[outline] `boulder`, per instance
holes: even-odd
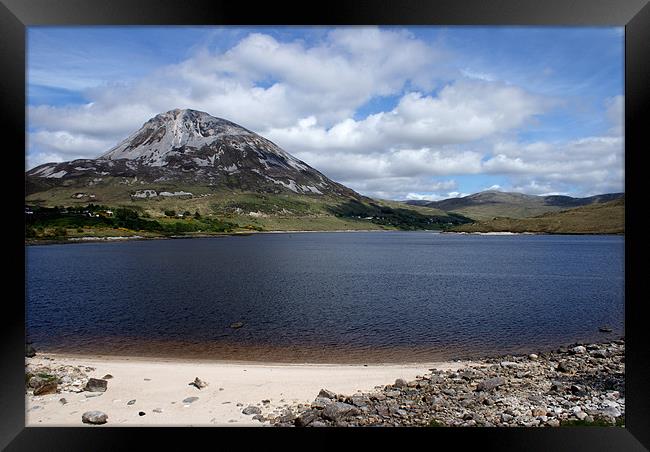
[[[83,413],[82,418],[83,423],[100,425],[98,424],[105,424],[107,421],[107,415],[100,411],[90,411]]]
[[[43,384],[35,389],[34,390],[34,395],[39,396],[37,395],[53,394],[57,392],[57,388],[58,386],[56,382],[48,382]]]
[[[332,421],[340,421],[350,416],[357,416],[360,412],[358,408],[352,405],[342,402],[335,402],[328,405],[323,409],[322,414],[323,417]]]
[[[294,425],[297,427],[305,427],[309,425],[314,421],[320,418],[320,411],[312,409],[304,412],[299,415],[294,421]]]
[[[242,413],[246,415],[261,414],[261,409],[258,407],[251,405],[249,405],[249,406],[243,409],[242,412]]]
[[[408,386],[408,382],[405,380],[401,378],[399,378],[395,380],[394,386],[400,388],[406,387]]]
[[[107,380],[101,379],[90,378],[84,388],[84,391],[93,392],[105,392],[107,389]]]
[[[322,398],[332,399],[336,399],[337,398],[337,394],[333,392],[326,389],[321,389],[317,397]]]
[[[32,345],[30,344],[26,344],[26,348],[25,355],[27,357],[33,357],[36,355],[36,351]]]

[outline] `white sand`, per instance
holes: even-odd
[[[115,378],[108,380],[108,390],[97,397],[86,397],[90,392],[53,394],[40,396],[26,395],[26,426],[86,426],[80,421],[84,412],[94,410],[103,411],[109,417],[105,426],[260,426],[266,425],[240,412],[248,405],[259,406],[265,415],[286,406],[312,402],[322,387],[338,393],[352,394],[360,390],[365,392],[374,390],[376,386],[391,384],[399,377],[409,381],[433,368],[444,370],[462,368],[466,363],[457,362],[377,365],[282,364],[178,361],[135,358],[86,358],[55,355],[35,356],[29,362],[54,367],[61,364],[90,366],[96,369],[88,373],[89,377],[100,378],[109,373]],[[200,390],[189,384],[196,376],[210,385]],[[192,403],[182,403],[183,399],[194,396],[200,398]],[[64,405],[58,400],[63,397],[69,402]],[[132,399],[136,400],[136,404],[126,405]],[[270,400],[270,404],[261,404],[264,399]],[[139,416],[138,411],[144,411],[147,415]],[[152,412],[159,407],[161,413]]]

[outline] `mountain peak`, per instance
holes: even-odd
[[[142,127],[104,154],[99,158],[111,160],[118,159],[140,160],[154,166],[164,165],[165,157],[181,148],[188,148],[199,149],[214,142],[220,138],[227,136],[254,136],[254,133],[236,124],[221,118],[216,118],[205,112],[189,109],[181,109],[177,108],[157,115],[146,122]]]

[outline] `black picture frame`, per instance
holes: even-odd
[[[5,199],[5,264],[19,274],[6,279],[2,306],[0,404],[3,419],[0,428],[0,446],[9,450],[119,450],[135,448],[133,441],[139,439],[151,449],[154,443],[186,449],[201,440],[215,448],[222,447],[225,430],[229,440],[241,441],[243,447],[249,447],[249,433],[270,439],[281,435],[292,448],[297,438],[311,442],[317,436],[335,442],[331,429],[260,429],[240,428],[220,429],[152,428],[67,428],[25,427],[24,366],[25,327],[24,282],[23,195],[17,187],[24,186],[24,156],[17,151],[25,146],[25,97],[26,27],[37,25],[358,25],[508,25],[625,26],[625,154],[626,230],[625,235],[626,321],[626,427],[555,428],[359,429],[336,429],[347,438],[382,441],[398,435],[402,446],[421,444],[437,447],[441,441],[451,441],[454,448],[472,443],[481,449],[516,450],[541,450],[638,451],[650,449],[650,419],[648,331],[642,312],[645,297],[636,295],[642,278],[641,255],[644,243],[641,231],[640,203],[642,194],[641,155],[647,152],[645,122],[650,105],[648,93],[650,86],[650,7],[647,0],[525,0],[407,0],[390,2],[378,0],[331,0],[317,4],[267,2],[257,5],[246,2],[193,0],[0,0],[0,123],[3,129],[3,159],[11,170],[3,172],[4,193],[13,195]]]

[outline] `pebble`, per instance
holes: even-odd
[[[291,416],[269,419],[274,426],[314,427],[319,426],[425,426],[434,420],[437,425],[452,426],[557,427],[565,421],[578,419],[587,422],[602,419],[612,422],[625,414],[625,387],[624,340],[601,344],[575,344],[549,352],[475,360],[459,371],[444,371],[430,369],[431,374],[418,376],[416,381],[397,380],[393,385],[379,386],[371,393],[360,392],[349,396],[321,391],[312,403],[304,408],[296,404],[289,408],[294,413],[293,422]]]

